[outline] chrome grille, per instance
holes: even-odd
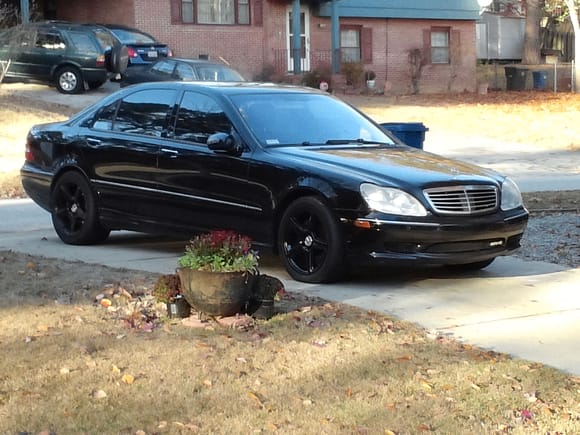
[[[496,187],[487,185],[471,185],[469,186],[452,186],[437,188],[432,188],[424,190],[425,195],[430,204],[436,212],[443,214],[455,214],[468,215],[479,214],[496,210],[498,205],[498,192]]]

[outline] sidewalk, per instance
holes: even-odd
[[[426,135],[424,146],[424,150],[449,157],[470,162],[485,167],[493,169],[514,179],[523,192],[567,190],[580,190],[580,151],[545,150],[538,150],[521,143],[509,143],[479,136],[461,136],[429,131]]]

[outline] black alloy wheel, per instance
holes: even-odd
[[[107,238],[110,231],[102,227],[98,218],[95,197],[86,178],[78,172],[71,171],[66,173],[59,178],[53,189],[51,197],[51,211],[53,226],[60,239],[67,244],[84,245],[101,242]]]
[[[342,274],[344,247],[343,238],[337,220],[325,204],[316,197],[302,197],[293,202],[284,213],[281,219],[278,234],[278,251],[288,272],[294,280],[313,283],[331,282],[340,278]]]

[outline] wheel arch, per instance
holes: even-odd
[[[98,192],[95,191],[89,177],[84,170],[77,166],[70,165],[66,165],[59,168],[55,173],[51,180],[50,191],[50,196],[49,205],[52,209],[53,206],[52,201],[52,195],[55,186],[62,177],[66,174],[72,172],[77,172],[86,179],[97,200],[99,197]]]
[[[82,67],[78,64],[74,62],[68,61],[61,63],[53,66],[51,72],[51,77],[53,82],[56,83],[57,79],[57,75],[58,71],[64,68],[69,67],[77,69],[79,72],[82,80],[84,80],[82,69]]]
[[[272,247],[274,254],[278,255],[278,231],[282,217],[287,208],[296,200],[303,197],[314,197],[318,199],[326,205],[330,211],[334,213],[334,208],[332,204],[332,195],[328,195],[334,192],[330,185],[326,184],[327,189],[320,189],[316,188],[310,184],[305,183],[288,191],[278,203],[274,211],[272,227],[273,240]]]

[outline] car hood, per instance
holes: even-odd
[[[385,147],[381,146],[361,146],[354,147],[350,146],[298,147],[284,147],[276,148],[276,152],[284,154],[286,159],[294,160],[302,167],[311,164],[317,167],[319,172],[324,170],[337,171],[343,174],[382,184],[386,183],[399,186],[410,184],[420,187],[436,184],[442,184],[450,182],[484,184],[500,184],[504,177],[492,170],[486,169],[469,163],[451,159],[406,146]]]

